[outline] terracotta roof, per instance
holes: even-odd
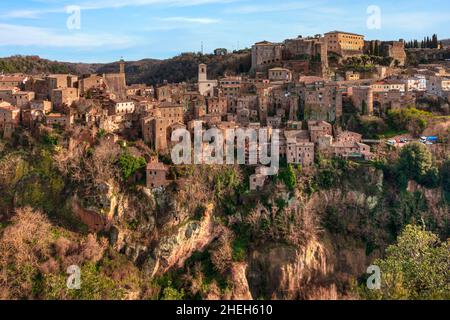
[[[348,32],[340,31],[334,30],[336,31],[332,31],[325,33],[325,35],[330,34],[338,33],[342,34],[346,34],[351,35],[364,37],[364,35]]]
[[[47,117],[48,118],[60,118],[66,116],[60,113],[50,113],[52,114],[48,114]]]
[[[167,166],[162,163],[158,162],[149,162],[147,165],[147,170],[159,170],[168,171],[168,170]]]
[[[299,80],[300,83],[311,84],[309,83],[324,82],[326,81],[323,78],[314,76],[301,76]]]
[[[0,102],[0,109],[8,111],[15,111],[20,110],[20,109],[14,106],[7,102]]]
[[[0,76],[0,81],[3,82],[20,82],[24,81],[29,77],[23,76]]]

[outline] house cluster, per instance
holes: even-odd
[[[394,74],[382,79],[363,79],[357,82],[353,81],[343,81],[339,82],[341,87],[345,88],[344,99],[349,99],[360,112],[367,115],[378,114],[382,113],[388,109],[394,109],[407,107],[415,105],[417,100],[423,98],[440,98],[448,101],[450,97],[450,73],[445,65],[435,64],[428,64],[426,65],[420,65],[416,68],[411,68],[406,72]]]
[[[404,66],[407,58],[404,41],[366,41],[363,35],[340,31],[332,31],[322,35],[319,34],[312,37],[305,37],[300,36],[294,39],[288,39],[280,43],[274,43],[267,41],[259,42],[252,46],[252,69],[258,71],[264,70],[267,66],[278,67],[285,67],[290,69],[296,73],[307,73],[312,68],[324,75],[327,73],[329,65],[328,56],[332,55],[339,61],[356,56],[360,56],[367,53],[372,53],[375,47],[377,55],[384,57],[392,58],[393,64],[400,66]],[[315,62],[316,68],[309,62]]]
[[[141,84],[127,85],[124,60],[120,62],[118,73],[75,75],[67,74],[32,76],[19,74],[13,75],[0,75],[0,134],[9,139],[17,127],[57,126],[63,129],[80,125],[110,133],[141,138],[158,153],[170,154],[172,133],[181,127],[193,133],[194,127],[199,124],[205,129],[214,128],[221,130],[241,128],[280,129],[280,153],[288,163],[299,165],[306,169],[313,165],[315,156],[319,151],[322,155],[349,158],[373,159],[370,147],[362,143],[362,137],[357,133],[340,131],[338,124],[343,112],[343,105],[351,102],[360,113],[371,115],[389,108],[401,108],[415,103],[417,98],[428,95],[449,98],[450,86],[449,74],[444,65],[421,65],[417,68],[387,73],[382,71],[377,78],[364,79],[356,73],[348,73],[343,81],[337,81],[327,73],[330,52],[342,57],[360,55],[368,48],[363,35],[334,31],[321,36],[292,39],[279,43],[259,42],[252,47],[252,70],[249,74],[225,75],[218,79],[209,79],[208,66],[204,64],[198,65],[198,82],[182,83],[164,83],[154,87]],[[168,168],[155,158],[147,165],[147,184],[150,189],[167,185]],[[403,60],[404,47],[403,42],[383,42],[377,44],[383,54]],[[265,184],[261,168],[257,168],[250,181],[251,188],[255,190]],[[217,50],[216,55],[228,54],[222,50]]]
[[[302,130],[302,122],[289,122],[287,128],[281,130],[282,135],[280,138],[280,155],[285,158],[288,164],[296,165],[300,165],[303,170],[308,170],[313,166],[317,153],[327,157],[338,157],[346,159],[353,158],[368,160],[372,160],[374,156],[369,146],[362,142],[362,136],[358,133],[336,129],[328,122],[321,120],[319,121],[311,120],[307,122],[307,129]],[[267,178],[263,171],[263,167],[258,167],[254,175],[250,176],[250,190],[256,191],[262,188]]]

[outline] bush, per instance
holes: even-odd
[[[292,165],[290,164],[289,164],[286,169],[280,169],[280,172],[278,176],[279,179],[284,182],[284,183],[289,190],[292,191],[294,190],[297,184],[297,176],[295,171]]]
[[[409,178],[414,180],[419,183],[421,183],[423,178],[425,177],[432,168],[432,155],[426,146],[420,143],[411,143],[403,148],[400,155],[397,166],[399,170],[405,174]]]
[[[414,135],[418,135],[424,131],[428,125],[428,120],[432,115],[431,113],[413,108],[408,108],[406,109],[396,109],[388,111],[387,116],[388,122],[391,128],[395,128],[398,130],[407,130]]]
[[[417,226],[408,225],[397,240],[397,244],[389,247],[386,251],[387,257],[376,261],[373,263],[381,268],[381,289],[369,292],[365,289],[362,290],[363,297],[371,299],[399,299],[426,300],[431,299],[435,300],[440,299],[446,300],[450,298],[450,290],[449,286],[450,272],[450,261],[448,258],[448,253],[450,249],[450,241],[445,242],[441,242],[436,235]]]
[[[119,163],[123,178],[127,180],[132,176],[138,171],[146,167],[146,162],[144,158],[140,157],[135,157],[127,153],[122,153],[119,159]]]

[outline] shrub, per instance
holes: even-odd
[[[410,299],[414,300],[429,299],[450,299],[450,293],[448,282],[450,275],[450,261],[448,258],[448,253],[450,249],[450,241],[440,243],[438,236],[417,226],[408,225],[398,239],[397,244],[389,247],[386,251],[386,258],[375,261],[374,264],[380,267],[382,274],[381,290],[371,291],[363,290],[362,294],[365,298],[378,299]]]
[[[398,170],[402,171],[407,177],[414,180],[419,183],[421,182],[423,177],[427,175],[428,171],[432,169],[432,155],[426,146],[420,143],[411,143],[403,148],[401,152],[400,157],[397,164]]]
[[[123,178],[127,180],[132,176],[138,171],[142,169],[146,166],[146,162],[144,158],[140,157],[135,157],[131,155],[128,153],[122,153],[119,159],[119,163]]]

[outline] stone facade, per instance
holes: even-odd
[[[256,44],[252,46],[252,70],[260,70],[264,67],[274,65],[281,64],[283,57],[283,53],[284,45],[277,43],[273,43],[266,41],[256,43]]]
[[[362,35],[352,33],[337,31],[333,31],[325,34],[325,40],[327,47],[328,52],[332,52],[337,54],[344,58],[347,57],[357,55],[362,55],[363,53],[365,43],[364,40],[364,36]]]
[[[373,115],[374,106],[373,89],[369,86],[359,86],[357,87],[353,87],[351,91],[352,91],[351,96],[352,102],[355,107],[361,114],[366,115]]]

